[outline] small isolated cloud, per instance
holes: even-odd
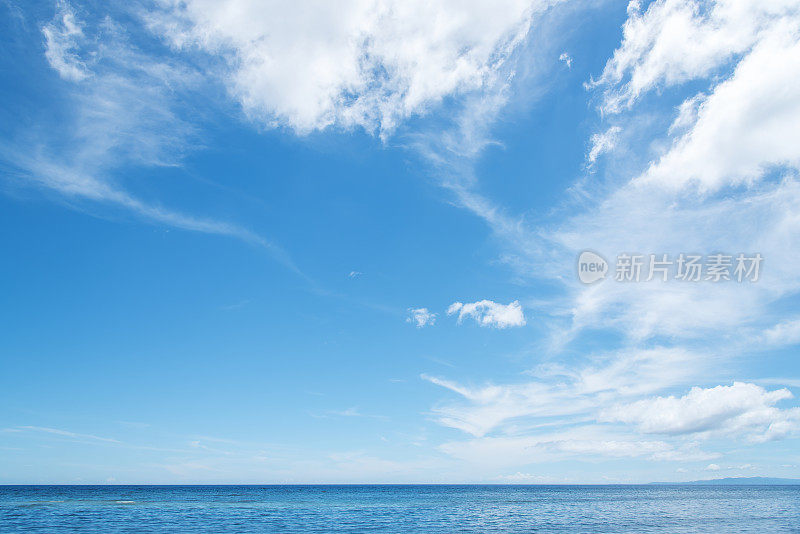
[[[405,322],[414,323],[417,328],[422,328],[422,327],[434,324],[437,315],[436,313],[432,313],[426,308],[409,308],[409,318],[408,316]]]
[[[559,61],[561,61],[565,63],[568,69],[571,69],[572,63],[572,59],[570,55],[566,52],[563,52],[559,57]]]
[[[358,271],[352,270],[348,275],[349,278],[353,279],[363,275],[363,273]]]
[[[705,467],[706,472],[707,471],[718,471],[720,470],[720,466],[716,464],[712,463]]]
[[[609,152],[615,148],[620,131],[621,133],[621,128],[617,126],[613,126],[604,132],[592,135],[591,140],[592,145],[587,157],[589,164],[590,165],[594,164],[599,156],[604,153]]]
[[[447,309],[447,315],[458,314],[458,322],[461,323],[465,317],[470,317],[474,319],[483,327],[488,326],[501,329],[518,326],[524,326],[526,323],[522,308],[518,301],[514,301],[506,305],[489,300],[483,300],[472,303],[467,303],[455,302]]]
[[[332,410],[326,413],[333,416],[346,417],[369,418],[385,420],[387,416],[370,414],[366,414],[361,411],[358,406],[354,406],[343,410]]]

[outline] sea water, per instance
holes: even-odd
[[[800,533],[800,486],[672,486],[662,485],[575,486],[405,485],[232,486],[0,486],[0,532],[82,532],[103,533],[126,532],[354,532],[415,532],[436,533],[469,532],[604,533]]]

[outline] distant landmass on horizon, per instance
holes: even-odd
[[[654,482],[650,484],[665,485],[800,485],[800,479],[786,478],[756,477],[728,477],[715,479],[699,480],[684,482]]]

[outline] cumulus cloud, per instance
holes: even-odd
[[[695,95],[684,102],[670,132],[689,128],[675,143],[640,179],[672,187],[694,183],[704,191],[711,191],[728,184],[749,183],[762,177],[771,167],[785,165],[797,167],[800,162],[800,151],[791,136],[800,115],[800,7],[792,1],[718,0],[706,2],[695,0],[660,0],[650,4],[644,13],[632,2],[629,17],[623,28],[623,41],[605,67],[600,77],[589,86],[604,88],[602,110],[607,113],[615,113],[628,109],[645,94],[653,90],[705,79],[712,84],[712,92]],[[726,71],[731,64],[735,67],[730,77]]]
[[[447,311],[448,315],[458,314],[458,322],[461,323],[465,317],[471,317],[482,326],[488,326],[501,329],[518,326],[524,326],[526,323],[522,308],[518,301],[514,301],[506,305],[489,300],[483,300],[472,303],[466,303],[456,302],[450,305]]]
[[[719,0],[708,2],[693,0],[656,0],[642,13],[638,2],[630,2],[629,16],[623,27],[623,41],[606,65],[601,76],[592,85],[606,87],[603,109],[607,112],[617,112],[632,105],[641,95],[661,85],[673,85],[708,76],[728,62],[744,54],[775,26],[792,17],[796,17],[800,10],[795,2],[788,0]]]
[[[407,317],[406,322],[413,323],[417,328],[421,328],[425,326],[434,325],[437,314],[436,313],[432,313],[426,308],[409,308],[409,317]]]
[[[640,180],[654,182],[670,187],[680,187],[688,183],[697,184],[703,191],[712,191],[729,184],[751,183],[763,177],[768,171],[777,166],[800,167],[800,148],[795,141],[796,126],[800,120],[800,17],[777,26],[754,47],[739,64],[731,77],[717,86],[714,90],[699,106],[693,126],[659,161],[651,166]]]
[[[196,46],[211,54],[221,54],[229,64],[229,88],[250,116],[270,126],[288,126],[301,134],[333,125],[344,127],[360,126],[370,130],[391,131],[401,120],[422,113],[448,96],[476,91],[493,82],[497,71],[526,36],[533,13],[553,1],[505,0],[489,4],[482,2],[440,2],[381,0],[354,0],[332,3],[303,0],[279,5],[249,0],[230,0],[224,3],[210,0],[164,1],[162,13],[150,15],[150,26],[177,47]]]
[[[655,397],[616,407],[605,411],[601,416],[602,420],[635,424],[641,432],[674,435],[708,433],[713,432],[744,437],[757,442],[781,438],[800,428],[800,408],[782,409],[774,407],[779,401],[792,398],[792,394],[786,389],[767,391],[761,387],[750,383],[735,382],[730,386],[718,386],[706,389],[695,387],[682,397]]]

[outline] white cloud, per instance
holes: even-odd
[[[618,126],[613,126],[604,132],[592,135],[591,142],[591,147],[587,157],[590,164],[595,163],[598,157],[602,154],[610,151],[615,147],[619,133],[621,132],[621,128]]]
[[[461,323],[465,317],[471,317],[482,326],[488,326],[501,329],[519,326],[524,326],[526,323],[522,308],[518,301],[514,301],[506,305],[489,300],[483,300],[472,303],[466,303],[456,302],[450,305],[447,311],[448,315],[458,314],[458,322]]]
[[[724,198],[700,198],[662,191],[657,187],[642,184],[624,186],[550,232],[553,273],[545,273],[564,280],[567,291],[564,302],[554,306],[571,319],[570,336],[586,328],[613,328],[632,340],[640,341],[659,335],[671,336],[675,339],[702,339],[713,334],[719,339],[726,339],[734,329],[762,324],[768,321],[770,305],[781,297],[800,289],[800,273],[793,266],[800,262],[800,219],[795,215],[800,207],[800,182],[787,180],[779,183],[766,185],[758,190],[728,195]],[[680,252],[709,254],[713,251],[760,253],[765,258],[762,278],[756,283],[684,283],[674,280],[663,283],[620,283],[610,280],[588,287],[579,284],[571,275],[576,256],[584,249],[597,250],[613,264],[620,253],[634,251],[645,254],[667,253],[674,259]]]
[[[714,90],[699,106],[696,119],[690,131],[680,138],[668,152],[643,175],[641,181],[654,182],[669,187],[680,187],[694,182],[703,191],[712,191],[729,184],[752,183],[776,166],[800,167],[800,147],[795,140],[796,126],[800,121],[800,19],[778,25],[752,49],[739,64],[731,77],[717,86]]]
[[[668,86],[711,75],[717,69],[745,53],[777,24],[800,13],[796,2],[789,0],[719,0],[707,2],[692,0],[658,0],[650,4],[646,12],[641,13],[637,2],[630,2],[628,19],[623,26],[623,41],[607,64],[601,76],[593,86],[607,86],[603,108],[608,112],[617,112],[632,105],[641,95],[661,85]]]
[[[573,320],[567,340],[584,328],[614,327],[636,341],[663,334],[681,339],[731,335],[731,329],[752,326],[754,331],[768,330],[769,305],[800,288],[800,276],[790,266],[800,260],[791,244],[800,226],[796,214],[800,206],[797,172],[800,167],[800,151],[794,131],[800,117],[800,9],[795,2],[661,0],[651,3],[644,14],[632,2],[622,42],[594,87],[605,88],[605,112],[629,109],[643,93],[704,78],[711,89],[685,99],[667,133],[677,136],[666,143],[656,137],[652,145],[660,154],[643,170],[630,167],[633,181],[610,177],[612,188],[590,187],[584,194],[590,200],[585,211],[549,229],[527,232],[521,252],[565,254],[560,264],[565,270],[579,251],[591,247],[612,259],[622,252],[671,253],[723,250],[761,252],[768,260],[769,275],[763,284],[724,286],[664,284],[601,284],[591,287],[576,287],[563,305]],[[638,115],[634,109],[624,124],[650,121],[651,107]],[[785,173],[783,179],[758,183],[775,170]],[[712,194],[730,185],[745,187],[716,196]],[[623,145],[619,159],[630,159],[631,148]],[[628,140],[642,147],[640,134]],[[563,271],[545,274],[563,279]],[[608,129],[592,138],[602,141]],[[522,258],[533,263],[539,258]]]
[[[559,61],[564,62],[568,69],[571,69],[572,65],[572,59],[570,55],[566,52],[563,52],[559,57]]]
[[[735,382],[730,386],[718,386],[706,389],[695,387],[682,397],[657,397],[611,408],[601,413],[601,420],[622,422],[636,425],[641,432],[674,435],[708,433],[718,433],[746,438],[752,441],[765,441],[784,437],[800,428],[800,408],[780,409],[774,406],[779,401],[792,398],[792,394],[785,388],[769,392],[755,384]]]
[[[800,343],[800,319],[792,319],[778,323],[763,333],[763,340],[770,345],[791,345]]]
[[[421,328],[425,326],[434,325],[437,314],[436,313],[432,313],[426,308],[415,308],[417,309],[410,308],[409,310],[410,316],[406,320],[406,322],[414,323],[417,328]]]
[[[682,131],[692,126],[696,123],[700,104],[704,102],[708,95],[701,93],[687,99],[679,105],[677,109],[678,113],[668,131],[671,134]]]
[[[391,131],[401,121],[413,115],[422,114],[445,97],[475,91],[493,83],[499,69],[525,37],[534,11],[546,7],[550,1],[504,0],[499,3],[440,1],[351,0],[333,3],[304,0],[283,4],[241,0],[219,2],[210,0],[164,1],[162,13],[149,15],[152,29],[166,36],[175,47],[197,46],[209,53],[220,55],[228,61],[230,90],[251,117],[269,126],[287,126],[302,134],[334,125],[345,127],[359,126],[371,130]]]
[[[442,149],[462,157],[464,149],[474,155],[487,142],[484,131],[506,99],[508,83],[516,75],[510,58],[526,39],[533,19],[560,0],[504,0],[503,5],[446,1],[441,3],[358,0],[335,4],[307,1],[281,5],[239,0],[224,2],[163,0],[154,9],[137,11],[153,33],[187,54],[199,49],[222,62],[206,62],[204,76],[221,78],[251,118],[269,127],[286,126],[301,134],[334,125],[344,128],[361,127],[387,135],[408,117],[427,114],[444,99],[455,96],[461,110],[455,130],[441,135]],[[78,169],[56,155],[36,154],[28,158],[13,156],[18,147],[7,147],[10,160],[38,182],[70,195],[120,204],[147,218],[182,227],[231,235],[266,244],[264,239],[231,224],[198,219],[145,203],[132,197],[106,177],[111,167],[131,162],[160,165],[175,165],[192,144],[185,142],[195,131],[173,108],[182,99],[186,73],[202,81],[202,76],[176,55],[175,62],[147,57],[116,35],[95,35],[77,19],[67,3],[47,29],[53,40],[53,66],[61,71],[73,64],[72,80],[94,83],[80,88],[87,107],[113,105],[120,124],[97,125],[97,143],[87,140],[79,150],[97,145],[93,161],[86,158]],[[267,245],[284,263],[291,264],[287,255],[272,244]],[[127,85],[122,91],[100,85],[116,82]],[[74,74],[76,68],[92,75],[87,79]],[[171,119],[170,127],[160,127],[159,120]],[[144,113],[136,107],[141,102],[149,103]],[[452,183],[457,188],[464,184],[461,176]],[[465,202],[473,202],[468,191],[463,191]],[[100,26],[115,26],[109,17]],[[116,153],[130,146],[121,159]],[[35,169],[24,163],[41,162]],[[119,92],[121,97],[102,100]],[[140,122],[125,123],[133,117]],[[54,171],[43,173],[42,166]]]
[[[704,2],[693,0],[661,0],[651,3],[644,14],[634,5],[624,26],[623,41],[607,64],[600,78],[589,86],[605,88],[603,110],[612,113],[628,109],[646,92],[695,80],[705,80],[715,85],[709,95],[702,93],[686,99],[669,133],[689,129],[640,179],[672,187],[681,187],[689,183],[697,184],[702,191],[712,191],[727,184],[752,183],[773,167],[784,165],[796,167],[800,164],[800,149],[793,141],[794,126],[800,117],[800,7],[792,0],[719,0]],[[732,77],[726,74],[731,64],[735,67]]]
[[[591,402],[583,399],[575,399],[574,403],[564,404],[559,401],[572,396],[560,388],[543,383],[531,382],[522,384],[502,385],[490,384],[480,387],[468,387],[443,379],[422,374],[422,378],[452,391],[464,397],[467,403],[450,403],[441,405],[431,410],[438,422],[442,425],[457,429],[477,437],[483,436],[509,421],[525,417],[540,417],[569,415],[588,410],[591,406]]]
[[[193,68],[171,58],[155,59],[132,44],[128,33],[110,17],[104,18],[100,24],[88,25],[77,18],[75,11],[68,2],[58,1],[54,18],[42,27],[45,44],[45,55],[50,65],[63,78],[73,82],[64,88],[71,107],[71,119],[21,132],[16,137],[28,142],[0,144],[0,158],[35,185],[61,193],[76,207],[87,208],[85,201],[117,205],[146,220],[187,230],[233,237],[267,249],[274,258],[292,270],[299,273],[286,252],[255,232],[232,223],[187,214],[138,198],[127,191],[118,175],[121,168],[177,166],[197,141],[197,127],[183,115],[183,100],[202,83],[202,76]]]
[[[718,471],[720,470],[720,466],[717,464],[712,463],[710,464],[704,468],[704,470],[709,471]]]
[[[732,470],[752,470],[756,469],[756,466],[752,464],[747,463],[745,464],[736,465],[732,466],[728,466],[727,469]]]
[[[52,68],[56,70],[63,79],[71,81],[80,81],[86,78],[89,74],[86,64],[76,53],[76,49],[84,37],[82,25],[76,18],[73,10],[67,2],[59,1],[57,5],[57,12],[55,18],[41,29],[45,39],[45,56]]]
[[[502,475],[495,477],[496,480],[500,480],[504,482],[513,484],[540,483],[548,479],[547,477],[520,472],[506,475]]]
[[[568,459],[629,458],[640,458],[655,461],[706,461],[719,457],[718,453],[707,452],[697,448],[695,444],[674,445],[661,440],[643,439],[626,434],[619,434],[594,426],[585,426],[578,428],[541,434],[534,436],[517,436],[485,437],[463,441],[446,442],[439,447],[445,454],[474,465],[486,465],[496,468],[511,466],[522,466],[537,463],[553,462]]]
[[[463,397],[457,401],[439,404],[431,410],[438,423],[469,433],[475,438],[442,446],[449,455],[477,462],[489,455],[518,466],[543,450],[581,455],[581,450],[610,455],[645,449],[651,459],[708,460],[714,454],[680,448],[688,436],[707,438],[718,436],[755,442],[789,436],[797,425],[797,410],[774,407],[782,392],[753,393],[752,384],[699,389],[673,401],[697,404],[681,415],[685,431],[651,421],[628,419],[626,432],[664,434],[663,442],[634,436],[544,437],[541,429],[572,425],[582,430],[606,417],[613,405],[642,406],[655,400],[640,397],[668,387],[687,387],[710,379],[703,369],[754,348],[764,332],[773,339],[793,339],[793,325],[770,326],[770,306],[800,289],[800,275],[793,266],[799,264],[800,186],[791,171],[781,179],[762,180],[775,167],[797,167],[800,153],[791,125],[798,123],[797,2],[721,2],[655,1],[645,17],[632,2],[623,43],[594,87],[604,88],[603,112],[626,112],[644,93],[692,80],[705,80],[704,91],[684,99],[668,131],[652,134],[653,124],[662,124],[658,105],[616,120],[594,137],[586,160],[593,161],[606,152],[610,160],[620,152],[631,153],[625,142],[635,143],[636,157],[648,159],[617,165],[602,184],[585,184],[575,195],[579,212],[538,229],[476,192],[474,174],[443,156],[438,160],[445,175],[462,173],[467,178],[446,182],[462,206],[483,218],[508,250],[506,257],[512,265],[545,265],[535,272],[564,282],[566,296],[540,305],[555,323],[562,317],[567,319],[565,343],[587,330],[618,331],[625,347],[640,347],[667,340],[673,348],[663,350],[664,362],[634,348],[621,351],[625,356],[541,368],[534,382],[472,386],[434,377],[423,377]],[[574,262],[579,250],[596,249],[613,261],[621,252],[662,253],[760,252],[768,260],[758,284],[602,283],[588,288],[574,280]],[[731,184],[744,186],[715,197],[713,193]],[[487,144],[485,136],[480,143],[462,142],[480,151]],[[734,404],[734,416],[725,411],[727,401]],[[451,313],[459,312],[464,304],[456,303]],[[526,278],[533,269],[519,269]],[[663,132],[676,138],[660,139]]]
[[[19,426],[18,430],[39,432],[54,435],[61,437],[68,438],[84,442],[87,441],[96,441],[106,443],[118,444],[122,442],[115,439],[97,436],[96,435],[79,433],[65,430],[46,427],[34,426]]]
[[[456,393],[466,401],[443,404],[431,410],[440,424],[458,429],[477,437],[516,425],[549,425],[547,418],[558,417],[559,424],[573,424],[575,415],[582,419],[595,415],[600,408],[618,399],[651,393],[686,382],[704,365],[698,356],[679,349],[656,348],[597,356],[581,367],[543,366],[531,372],[537,380],[515,384],[486,384],[478,387],[464,386],[448,380],[426,375],[422,378]]]
[[[598,388],[597,378],[608,376],[606,372],[582,373],[570,383],[550,380],[516,385],[490,385],[479,388],[468,387],[433,377],[423,376],[426,380],[449,389],[464,397],[469,403],[444,405],[432,410],[440,423],[473,435],[471,440],[445,443],[441,448],[446,453],[463,460],[501,465],[519,465],[568,457],[640,457],[663,461],[698,461],[716,458],[719,454],[698,450],[696,443],[677,438],[692,436],[705,439],[716,437],[743,439],[752,443],[785,438],[800,430],[800,408],[778,409],[775,404],[792,396],[786,389],[769,392],[755,385],[742,383],[705,389],[694,388],[684,397],[657,397],[619,404],[621,399],[668,387],[670,380],[648,385],[647,378],[659,376],[657,368],[648,376],[639,375],[635,364],[630,364],[623,375],[629,386],[620,388],[621,381],[613,380]],[[625,423],[629,426],[620,433],[598,422]],[[669,440],[653,440],[639,437],[640,434],[663,434]],[[750,469],[747,463],[735,469]],[[681,365],[673,362],[662,369]],[[493,460],[480,460],[491,455]],[[486,435],[498,429],[492,436]]]
[[[251,118],[267,126],[286,126],[299,133],[334,126],[391,132],[404,119],[426,113],[448,96],[464,96],[452,129],[417,144],[461,206],[483,217],[497,236],[525,261],[548,259],[547,276],[565,281],[567,295],[546,307],[552,317],[569,319],[568,338],[585,329],[615,329],[633,349],[534,370],[534,382],[469,386],[438,378],[427,379],[463,397],[432,409],[438,421],[477,438],[441,447],[454,457],[479,461],[489,455],[503,462],[592,455],[670,460],[709,460],[714,454],[667,442],[685,435],[718,434],[757,441],[787,436],[797,425],[796,409],[777,409],[779,392],[756,391],[752,384],[692,389],[686,396],[636,399],[675,386],[691,386],[716,353],[698,355],[684,348],[635,349],[656,337],[676,344],[712,338],[727,349],[748,332],[776,344],[795,342],[797,327],[790,321],[768,326],[765,311],[773,301],[800,289],[800,275],[791,269],[800,262],[800,186],[791,176],[780,183],[757,184],[775,166],[799,166],[793,126],[800,121],[796,2],[656,0],[643,15],[637,3],[631,1],[623,42],[594,86],[604,90],[603,111],[617,113],[629,109],[647,92],[693,80],[705,80],[710,86],[682,103],[667,134],[675,135],[639,179],[628,185],[624,174],[610,183],[617,191],[589,191],[582,213],[540,229],[527,229],[525,222],[476,192],[471,164],[492,140],[486,132],[509,97],[509,80],[515,73],[509,58],[526,37],[531,15],[548,2],[508,2],[508,7],[361,1],[335,4],[300,2],[279,6],[239,0],[224,3],[194,0],[184,3],[164,1],[164,10],[147,15],[151,27],[184,51],[197,47],[224,60],[223,80]],[[165,88],[160,79],[191,81],[197,74],[172,63],[138,56],[107,69],[113,53],[86,54],[86,31],[64,3],[55,19],[43,29],[48,60],[63,78],[77,82],[82,150],[72,159],[45,154],[14,156],[39,182],[66,194],[120,204],[143,216],[168,224],[264,242],[259,236],[233,225],[189,217],[133,199],[111,178],[115,160],[147,165],[175,165],[194,132],[174,109],[182,88]],[[603,284],[581,287],[569,277],[577,249],[595,248],[611,259],[619,252],[759,251],[767,258],[767,269],[758,285]],[[519,301],[505,305],[486,300],[468,304],[454,303],[447,312],[498,328],[526,324]],[[589,163],[625,144],[620,126],[610,126],[592,137]],[[664,441],[592,427],[602,414],[639,432],[664,434]],[[705,195],[730,184],[743,184],[747,190],[719,198],[685,193],[687,184],[698,184]],[[421,327],[433,323],[436,315],[420,307],[407,320]],[[542,433],[543,429],[571,425],[578,430]],[[558,58],[570,66],[568,54]]]
[[[543,228],[529,228],[524,217],[515,215],[474,191],[474,176],[446,158],[446,154],[474,154],[456,147],[465,146],[482,148],[489,142],[475,143],[472,137],[434,155],[443,166],[439,170],[461,205],[484,219],[507,250],[503,257],[528,278],[535,263],[537,274],[566,282],[567,297],[548,306],[548,313],[572,318],[566,333],[559,328],[552,329],[553,336],[568,340],[583,329],[612,327],[633,341],[663,335],[697,339],[712,333],[723,334],[729,329],[764,321],[766,308],[774,300],[800,287],[799,275],[786,267],[800,260],[795,253],[800,248],[784,244],[796,241],[799,220],[794,215],[800,205],[798,186],[790,177],[783,183],[770,183],[763,188],[721,198],[688,196],[682,191],[664,191],[661,184],[645,183],[644,177],[626,185],[624,175],[595,188],[589,184],[579,205],[582,211]],[[613,261],[617,254],[627,251],[676,254],[693,250],[704,254],[716,250],[760,252],[765,256],[769,280],[748,286],[696,284],[690,285],[621,284],[605,283],[590,287],[580,286],[570,277],[577,252],[589,248],[598,250]],[[689,136],[712,96],[691,96],[681,107],[671,131]],[[612,126],[599,133],[587,159],[597,158],[601,152],[615,152],[619,142],[626,156],[629,152],[619,126]],[[714,160],[718,152],[732,161],[756,150],[732,145],[697,152],[698,165]],[[796,148],[792,135],[785,134],[772,153],[783,147],[788,155]],[[754,123],[741,137],[759,135],[768,125]],[[724,177],[728,171],[695,171],[688,165],[686,173]],[[625,133],[641,147],[638,130],[626,126],[634,120],[625,122]],[[772,84],[791,92],[793,85]],[[767,157],[776,165],[782,157]],[[781,111],[793,118],[789,107]],[[460,180],[450,177],[454,174],[467,177]],[[777,129],[772,140],[781,137]],[[755,162],[755,168],[762,168],[762,162]],[[735,137],[726,133],[721,140]],[[633,168],[633,177],[642,172]]]

